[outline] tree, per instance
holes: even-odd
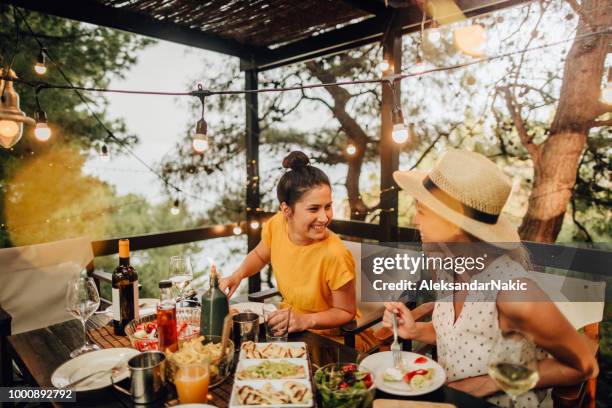
[[[23,138],[10,150],[0,148],[0,223],[8,229],[0,228],[0,246],[12,246],[10,230],[13,226],[32,224],[34,219],[49,220],[70,217],[91,209],[86,202],[89,196],[97,196],[105,187],[79,174],[84,157],[94,152],[100,143],[105,142],[112,146],[115,142],[95,120],[74,91],[46,89],[40,93],[40,105],[46,111],[53,134],[51,141],[45,144],[35,142],[32,128],[25,128]],[[151,40],[114,30],[87,25],[73,21],[21,10],[35,34],[30,33],[16,9],[0,4],[0,56],[3,67],[10,65],[20,78],[32,80],[37,79],[33,71],[33,65],[40,50],[35,38],[39,38],[73,83],[85,86],[106,87],[113,76],[121,77],[136,60],[136,51],[152,43]],[[20,214],[21,209],[10,203],[20,202],[23,206],[21,192],[13,180],[20,177],[24,168],[35,168],[44,162],[48,164],[55,162],[63,166],[72,165],[72,170],[62,166],[65,172],[58,170],[50,186],[69,186],[75,191],[80,188],[80,195],[72,199],[68,205],[41,205],[63,203],[63,199],[55,200],[49,196],[42,197],[36,213],[28,213],[33,219],[23,219],[19,216],[10,220],[5,219],[6,213]],[[121,142],[131,145],[137,142],[137,137],[127,134],[124,122],[120,120],[110,121],[105,117],[107,101],[103,94],[83,94],[96,113]],[[27,86],[15,85],[21,97],[21,109],[31,117],[36,109],[35,90]],[[56,66],[47,59],[48,71],[44,79],[51,83],[66,84]],[[57,162],[61,158],[72,161]]]

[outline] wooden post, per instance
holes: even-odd
[[[389,84],[384,83],[382,87],[381,126],[381,134],[379,147],[381,166],[381,192],[380,205],[381,211],[379,219],[380,225],[380,242],[391,242],[397,240],[398,213],[398,188],[389,191],[390,186],[396,186],[392,176],[393,172],[399,168],[399,147],[392,139],[392,110],[395,104],[400,104],[400,84],[398,80],[395,84],[395,97]],[[397,74],[401,72],[401,35],[392,27],[383,43],[383,56],[390,65],[390,69],[383,74],[385,75]]]
[[[258,117],[258,93],[245,93],[246,111],[246,131],[245,136],[247,177],[246,198],[246,228],[248,243],[248,251],[251,251],[260,241],[261,222],[259,219],[260,197],[259,184],[259,133],[260,131]],[[245,89],[258,89],[258,74],[256,69],[245,70]],[[261,290],[261,278],[259,273],[249,277],[249,284],[248,293],[257,292]],[[258,228],[251,228],[251,221],[258,221],[260,224]]]

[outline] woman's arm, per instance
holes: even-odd
[[[338,289],[332,292],[332,306],[330,309],[316,313],[302,314],[292,313],[289,328],[290,333],[310,329],[323,329],[336,328],[348,323],[354,319],[356,312],[355,280],[353,279]]]
[[[542,366],[538,387],[548,387],[556,385],[572,385],[598,375],[598,366],[593,351],[588,345],[586,340],[568,321],[551,301],[514,301],[509,297],[515,295],[500,292],[497,304],[500,317],[500,328],[504,331],[516,330],[530,334],[534,342],[552,355],[555,359]],[[528,299],[547,299],[546,295],[530,280],[526,278]]]
[[[223,278],[219,281],[219,287],[224,292],[228,291],[227,295],[229,299],[238,287],[242,279],[249,277],[257,273],[266,265],[270,262],[271,252],[262,240],[246,257],[236,271],[231,275],[229,277]]]
[[[436,333],[432,322],[416,322],[411,312],[403,302],[386,302],[385,305],[386,309],[383,316],[383,325],[388,328],[392,328],[392,314],[397,315],[398,335],[405,339],[414,340],[428,344],[436,344]]]

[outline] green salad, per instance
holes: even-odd
[[[373,381],[372,374],[366,371],[360,371],[355,364],[350,363],[346,364],[331,364],[320,368],[315,375],[315,380],[320,398],[323,407],[354,408],[369,407],[372,402],[374,394]]]

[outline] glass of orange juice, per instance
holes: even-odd
[[[209,365],[207,360],[199,362],[177,364],[177,370],[174,376],[174,382],[178,395],[181,404],[192,403],[207,403],[209,380]]]

